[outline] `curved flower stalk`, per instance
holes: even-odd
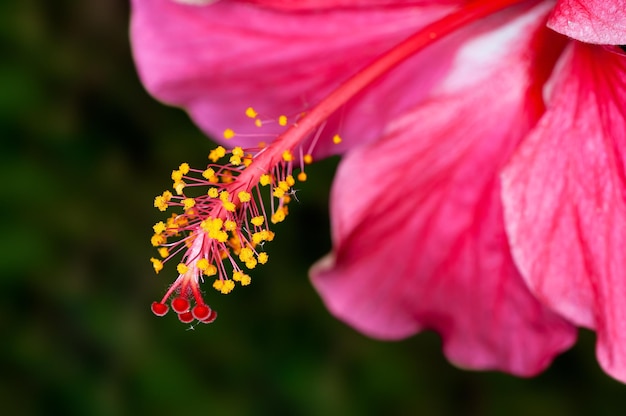
[[[431,327],[442,335],[446,356],[460,366],[477,369],[497,369],[525,376],[536,374],[576,340],[575,326],[589,327],[598,333],[598,359],[606,372],[626,382],[626,257],[621,253],[626,227],[625,183],[623,149],[626,138],[626,56],[618,46],[626,43],[625,1],[528,1],[326,0],[317,2],[280,0],[220,1],[197,7],[166,0],[134,0],[132,31],[136,61],[144,83],[161,100],[187,108],[192,118],[214,138],[229,128],[239,132],[247,121],[241,109],[251,105],[265,114],[306,111],[306,115],[283,134],[276,122],[275,141],[268,146],[277,155],[309,148],[315,157],[345,152],[332,190],[331,213],[334,251],[311,268],[312,281],[332,313],[368,335],[383,339],[399,339]],[[278,158],[259,158],[254,166],[270,172],[283,162]],[[250,137],[234,135],[234,143],[245,148],[255,146]],[[339,131],[344,140],[337,144],[330,137]]]

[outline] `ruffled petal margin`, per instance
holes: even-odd
[[[549,365],[555,355],[570,347],[576,338],[575,328],[542,305],[529,291],[512,261],[503,223],[498,173],[520,140],[540,115],[540,86],[546,75],[542,66],[545,61],[540,51],[529,46],[534,42],[543,45],[556,44],[537,39],[550,34],[540,29],[547,9],[540,6],[498,29],[491,27],[486,35],[474,37],[480,31],[464,33],[468,45],[457,54],[458,65],[438,94],[401,118],[381,141],[349,153],[341,164],[333,187],[331,212],[334,251],[311,269],[313,283],[331,312],[367,335],[385,339],[403,338],[426,328],[434,329],[442,335],[446,357],[460,366],[475,369],[497,369],[524,376],[534,375]],[[518,50],[533,51],[538,55],[519,57]],[[492,56],[488,61],[474,58],[484,52]],[[505,14],[495,18],[506,22]]]
[[[554,76],[548,110],[538,126],[524,143],[503,174],[503,195],[506,222],[514,257],[529,286],[539,299],[574,323],[597,330],[597,358],[605,372],[626,383],[626,86],[626,56],[618,50],[573,42],[563,57]]]

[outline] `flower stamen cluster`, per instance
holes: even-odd
[[[160,211],[177,210],[164,221],[157,222],[153,227],[152,245],[157,248],[158,256],[150,259],[155,272],[159,273],[167,262],[172,262],[183,253],[176,267],[179,275],[160,301],[152,303],[153,314],[163,317],[172,307],[181,322],[188,323],[194,320],[205,323],[213,322],[217,315],[203,300],[199,284],[211,278],[213,288],[224,295],[230,293],[237,285],[246,286],[252,282],[248,271],[268,262],[270,256],[263,250],[265,243],[273,240],[275,235],[270,227],[285,220],[289,213],[288,205],[292,200],[296,179],[292,174],[295,160],[290,148],[278,148],[276,140],[270,147],[263,144],[251,149],[216,147],[208,153],[209,162],[204,170],[195,169],[184,163],[171,172],[172,188],[155,197],[153,206]],[[300,157],[300,171],[296,178],[305,182],[304,164],[313,162],[309,154]],[[254,120],[257,127],[261,125],[255,111],[250,108],[245,113]],[[236,133],[228,128],[224,133],[224,137],[234,137]],[[286,116],[281,116],[278,121],[280,125],[286,124]]]

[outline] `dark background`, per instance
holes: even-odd
[[[0,3],[0,131],[2,142],[0,157],[2,234],[0,242],[0,406],[3,414],[123,415],[127,414],[300,415],[529,415],[619,414],[626,403],[626,387],[604,375],[594,359],[594,335],[584,331],[576,348],[558,358],[548,371],[535,379],[518,379],[504,374],[467,372],[454,368],[443,359],[439,338],[430,332],[402,342],[388,343],[367,339],[331,317],[308,282],[307,268],[330,248],[327,211],[328,192],[336,159],[313,166],[287,221],[276,227],[277,239],[268,246],[271,262],[255,271],[252,285],[224,296],[208,289],[207,299],[221,313],[215,324],[190,330],[172,315],[156,319],[148,309],[176,276],[171,266],[155,277],[148,259],[155,254],[149,242],[152,225],[163,217],[152,207],[153,197],[170,186],[169,172],[183,161],[201,167],[212,144],[192,124],[182,111],[161,105],[145,93],[135,73],[130,54],[127,31],[129,9],[125,1],[46,1],[23,0]]]

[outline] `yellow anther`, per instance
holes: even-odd
[[[250,222],[254,225],[258,227],[262,225],[264,222],[264,217],[262,216],[255,216],[257,217],[253,217]]]
[[[217,188],[216,188],[213,187],[208,190],[207,195],[212,198],[217,198],[219,194],[219,192]]]
[[[289,162],[293,160],[293,156],[291,152],[289,150],[285,150],[282,155],[282,157],[284,161]]]
[[[223,133],[223,137],[228,140],[229,139],[233,138],[235,136],[235,132],[232,129],[228,128],[226,129],[225,129]]]
[[[224,229],[227,231],[232,231],[236,229],[237,228],[237,224],[235,221],[231,220],[226,220],[224,223]]]
[[[159,254],[162,258],[165,258],[169,256],[169,250],[165,247],[161,247],[157,249]]]
[[[307,179],[307,174],[305,172],[301,171],[298,175],[297,177],[300,182],[305,182]]]
[[[253,258],[245,262],[246,267],[249,269],[253,269],[255,268],[257,264],[257,260]]]
[[[287,203],[291,202],[291,197],[289,195],[284,195],[282,198],[282,202],[285,204],[289,204]]]
[[[274,237],[273,233],[267,230],[262,230],[262,231],[255,233],[253,233],[252,238],[254,244],[259,244],[264,241],[271,241]]]
[[[219,193],[219,197],[221,201],[228,201],[230,196],[229,192],[224,190]]]
[[[187,198],[183,200],[183,205],[185,210],[188,210],[194,207],[195,205],[195,200],[192,198]]]
[[[253,119],[257,117],[258,115],[258,114],[252,107],[248,107],[245,112],[246,116]]]
[[[171,174],[171,179],[175,182],[177,182],[181,181],[183,176],[183,172],[179,170],[173,170]]]
[[[268,254],[264,252],[260,253],[259,253],[257,260],[258,260],[258,263],[262,264],[266,264],[268,260]]]
[[[216,239],[220,242],[224,243],[224,242],[228,241],[228,234],[224,231],[220,231]]]
[[[285,180],[289,187],[293,186],[295,184],[295,180],[293,176],[292,175],[288,175],[285,179]]]
[[[183,192],[184,187],[185,189],[186,183],[182,181],[179,181],[174,183],[173,188],[177,191],[175,192],[179,195],[181,195]]]
[[[241,164],[242,162],[241,158],[244,157],[244,152],[242,148],[240,147],[235,147],[232,151],[231,153],[232,155],[230,159],[230,163],[237,166]]]
[[[275,188],[273,192],[273,196],[277,198],[280,198],[284,196],[285,192],[282,188],[278,187],[276,188]]]
[[[154,200],[154,207],[159,209],[161,211],[166,211],[166,210],[168,206],[167,201],[161,196],[156,196]]]
[[[166,236],[162,234],[154,234],[151,238],[151,243],[153,247],[156,247],[165,244],[167,240]]]
[[[225,156],[226,152],[225,148],[221,146],[218,146],[218,147],[210,151],[208,158],[213,162],[215,163],[216,162],[221,158]]]
[[[278,187],[284,191],[285,192],[289,191],[290,186],[287,181],[280,181],[278,185]]]
[[[211,183],[217,183],[219,182],[219,178],[217,177],[216,172],[211,168],[207,168],[201,175]]]
[[[212,168],[208,168],[204,171],[203,171],[202,175],[205,179],[209,180],[215,176],[215,172]]]
[[[242,262],[246,262],[253,258],[254,254],[253,250],[252,249],[248,247],[243,247],[245,248],[242,248],[239,254],[239,258]]]
[[[221,291],[224,285],[224,281],[220,279],[221,280],[218,280],[214,281],[213,286],[215,290]]]
[[[223,226],[223,220],[220,218],[216,218],[212,219],[212,229],[215,230],[221,230]]]
[[[227,294],[231,292],[234,288],[235,287],[235,283],[231,280],[225,280],[220,291],[223,294]]]
[[[249,202],[251,199],[251,194],[245,191],[241,191],[238,193],[238,197],[239,199],[242,203]]]
[[[284,208],[280,208],[272,215],[271,220],[274,224],[282,222],[285,218],[287,214]]]
[[[247,167],[251,165],[253,161],[253,159],[252,155],[249,154],[245,156],[243,160],[243,165]]]
[[[206,232],[207,232],[210,238],[223,242],[227,241],[228,237],[227,233],[222,230],[223,220],[219,218],[213,219],[209,218],[204,220],[200,223],[200,227]]]
[[[255,119],[254,123],[256,127],[262,127],[262,121],[259,119]]]
[[[288,121],[286,116],[284,115],[280,115],[278,119],[278,124],[281,126],[286,126]]]
[[[337,134],[335,134],[332,139],[334,144],[340,144],[342,142],[342,138]]]
[[[178,273],[183,274],[184,274],[188,271],[188,267],[184,263],[180,263],[177,265],[177,269]]]
[[[260,176],[259,182],[262,186],[266,186],[270,184],[271,182],[271,176],[268,174],[264,174]]]
[[[219,217],[215,219],[207,219],[201,222],[200,226],[204,231],[208,233],[209,237],[216,240],[220,242],[226,242],[228,239],[228,234],[222,230],[223,222]]]
[[[208,268],[209,264],[208,259],[204,258],[202,258],[196,262],[196,266],[199,270],[204,271]]]
[[[212,276],[217,274],[217,268],[215,265],[211,264],[210,263],[204,271],[203,269],[203,274],[207,276]]]
[[[224,208],[226,210],[230,212],[235,212],[236,208],[236,206],[233,202],[227,201],[222,201],[222,205]]]
[[[182,163],[179,167],[180,172],[184,175],[186,175],[188,172],[189,174],[190,167],[188,163]]]
[[[160,234],[164,232],[167,228],[165,223],[162,221],[160,221],[153,226],[153,229],[156,234]]]
[[[251,280],[250,276],[246,274],[241,271],[235,271],[233,274],[233,281],[237,281],[241,283],[242,287],[250,284]]]
[[[150,260],[152,263],[152,265],[156,273],[159,273],[163,268],[163,262],[160,260],[155,258],[151,258]]]
[[[313,161],[313,159],[312,155],[308,154],[305,154],[303,158],[304,163],[307,164],[307,165],[312,163]]]
[[[228,239],[228,234],[224,231],[216,231],[209,234],[210,237],[218,241],[218,242],[225,243]]]
[[[263,235],[262,232],[257,232],[252,234],[252,241],[254,245],[257,245],[264,241]]]

